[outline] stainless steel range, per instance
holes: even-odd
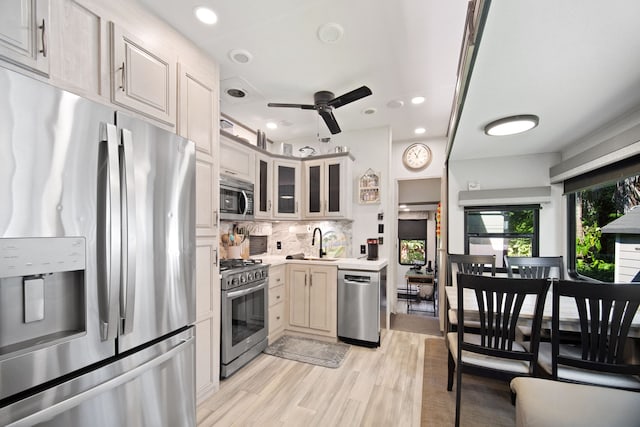
[[[225,379],[262,352],[267,345],[268,325],[268,265],[262,264],[260,260],[251,260],[234,259],[221,261],[221,326],[221,377]]]

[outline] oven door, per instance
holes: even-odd
[[[221,344],[221,358],[223,364],[228,364],[258,343],[267,338],[268,326],[267,322],[268,316],[268,280],[264,280],[227,291],[222,291]]]

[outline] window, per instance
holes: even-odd
[[[402,265],[426,265],[426,257],[427,219],[413,219],[411,220],[398,220],[398,227],[399,249],[399,263]]]
[[[631,218],[639,217],[640,210],[630,214],[631,210],[640,204],[640,155],[568,180],[564,184],[568,207],[568,267],[570,276],[593,279],[606,282],[631,282],[640,280],[640,254],[636,254],[635,248],[640,245],[640,228],[637,221]]]
[[[399,263],[402,265],[426,265],[426,239],[400,239],[399,252]]]
[[[539,205],[524,205],[522,206],[506,206],[465,208],[465,253],[470,254],[496,255],[496,268],[504,268],[503,262],[504,256],[539,256]]]

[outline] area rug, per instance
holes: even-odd
[[[391,314],[391,322],[390,320],[391,329],[403,331],[437,336],[440,337],[442,336],[439,325],[439,319],[436,317],[431,317],[416,315],[411,315],[400,313]]]
[[[285,335],[266,348],[263,352],[267,354],[283,358],[311,364],[331,368],[338,368],[344,359],[350,347],[349,345],[341,343],[332,343],[306,338]]]
[[[515,426],[515,408],[511,403],[511,397],[508,383],[463,373],[462,384],[461,409],[461,426]],[[451,392],[447,392],[447,351],[444,340],[440,338],[429,338],[425,340],[422,406],[421,413],[421,426],[450,426],[454,424],[455,418],[455,385]]]

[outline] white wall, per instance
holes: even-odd
[[[564,216],[565,204],[561,185],[550,185],[549,168],[560,161],[560,153],[549,153],[545,154],[453,161],[449,162],[449,222],[448,226],[449,238],[449,253],[464,253],[464,208],[458,205],[458,192],[467,191],[469,182],[476,183],[480,189],[486,190],[491,189],[521,188],[545,186],[551,186],[551,203],[543,203],[540,213],[540,256],[556,256],[564,254],[565,240],[566,233]]]
[[[359,250],[360,245],[366,245],[367,238],[376,238],[383,237],[383,243],[379,248],[379,257],[390,259],[391,247],[395,236],[391,235],[392,220],[391,216],[393,203],[389,176],[391,145],[391,135],[389,127],[380,127],[354,132],[343,132],[331,137],[331,142],[327,143],[320,142],[315,139],[304,139],[288,141],[293,147],[294,156],[299,154],[299,148],[306,146],[313,147],[318,154],[325,154],[333,151],[336,146],[346,146],[354,157],[353,174],[352,180],[354,191],[353,205],[352,246],[352,253],[348,256],[357,257],[361,256]],[[359,179],[369,168],[376,172],[381,173],[381,204],[358,204],[358,185]],[[378,223],[384,224],[384,234],[378,234]],[[383,221],[377,221],[378,213],[383,213]]]

